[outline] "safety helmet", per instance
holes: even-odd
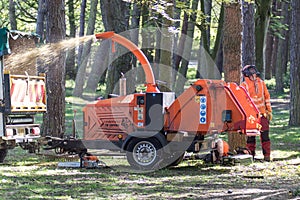
[[[245,77],[249,77],[253,75],[254,74],[256,74],[258,77],[260,74],[260,73],[256,68],[254,65],[246,65],[244,68],[243,66],[242,73]]]

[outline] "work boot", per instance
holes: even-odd
[[[270,161],[271,147],[270,149],[271,144],[270,141],[265,141],[267,142],[262,142],[262,149],[264,157],[265,162],[266,161]]]
[[[254,159],[256,152],[255,154],[256,144],[254,143],[247,143],[247,149],[250,155],[254,156],[253,157]]]
[[[264,161],[269,162],[271,161],[270,156],[264,156]]]

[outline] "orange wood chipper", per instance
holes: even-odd
[[[106,149],[126,152],[127,159],[131,166],[138,169],[147,170],[158,169],[164,167],[176,165],[181,161],[185,152],[192,152],[196,153],[206,146],[212,144],[214,149],[219,147],[221,156],[227,154],[223,150],[224,141],[215,138],[212,143],[205,143],[205,137],[225,132],[232,132],[249,135],[258,135],[260,130],[259,117],[259,111],[243,88],[234,83],[227,83],[221,80],[210,80],[202,79],[195,82],[179,96],[176,98],[174,92],[160,92],[156,84],[154,76],[149,62],[141,50],[134,44],[124,37],[113,32],[106,32],[95,35],[97,39],[109,39],[127,48],[136,56],[144,70],[146,77],[146,91],[141,93],[136,93],[125,95],[123,90],[121,95],[115,95],[111,98],[99,100],[88,104],[83,108],[84,118],[84,132],[83,139],[49,139],[48,145],[52,148],[59,148],[66,152],[84,153],[89,149]]]

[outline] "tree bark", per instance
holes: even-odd
[[[57,137],[63,137],[65,130],[65,54],[63,50],[62,50],[59,57],[53,59],[53,62],[46,67],[48,67],[46,83],[47,85],[47,112],[44,116],[43,131],[43,135],[51,135]],[[56,43],[60,41],[65,39],[66,32],[65,21],[65,9],[64,0],[46,0],[47,13],[46,16],[46,43]]]
[[[39,0],[38,7],[37,23],[36,28],[36,35],[37,33],[40,37],[40,42],[44,41],[45,37],[44,30],[45,32],[45,25],[44,27],[45,20],[45,16],[47,9],[46,11],[45,1],[47,0]]]
[[[212,58],[215,62],[220,73],[221,72],[223,71],[223,47],[222,42],[223,38],[223,34],[224,16],[224,3],[222,3],[220,10],[218,26],[217,33],[214,46],[212,50],[211,56]]]
[[[72,79],[74,80],[76,76],[75,56],[75,47],[73,48],[68,50],[67,54],[66,65],[66,78],[68,79]],[[69,36],[71,38],[75,38],[76,34],[75,16],[74,5],[74,0],[68,0],[68,14],[70,31]]]
[[[122,35],[130,40],[130,36],[129,32],[125,32],[129,29],[130,9],[130,5],[128,2],[116,0],[101,0],[101,11],[103,23],[106,31],[113,31],[117,33],[122,33]],[[127,52],[129,51],[120,45],[116,45],[116,52],[113,53],[112,63],[109,64],[107,72],[106,91],[106,95],[113,93],[118,93],[118,85],[116,85],[120,78],[122,73],[125,74],[125,77],[129,75],[125,73],[128,73],[132,68],[131,62],[133,54]],[[134,90],[134,82],[127,82],[127,92]],[[131,73],[129,77],[126,78],[131,78]]]
[[[105,73],[106,66],[108,66],[109,58],[109,54],[108,49],[110,49],[109,45],[110,45],[109,41],[102,41],[99,47],[98,47],[94,57],[95,57],[94,61],[91,67],[91,71],[88,77],[88,78],[85,90],[89,93],[92,94],[96,94],[97,87],[99,82],[101,78]]]
[[[292,18],[291,22],[290,55],[290,84],[291,82],[290,89],[290,114],[289,125],[294,126],[300,126],[300,86],[299,82],[300,78],[299,68],[300,64],[300,14],[299,16],[300,10],[300,1],[296,0],[292,0],[291,3],[291,14]]]
[[[255,47],[256,45],[256,66],[258,70],[261,74],[261,78],[264,79],[265,77],[265,56],[266,38],[267,32],[269,25],[271,10],[270,12],[272,1],[273,0],[257,0],[255,1],[257,8],[256,6],[255,26],[255,32],[256,42]]]
[[[267,35],[266,44],[266,52],[265,50],[266,58],[266,71],[265,78],[267,79],[271,79],[273,75],[272,68],[273,70],[273,61],[272,63],[273,57],[273,50],[274,50],[273,48],[275,39],[274,38],[273,34],[269,32]]]
[[[279,38],[277,54],[277,59],[275,71],[276,85],[275,92],[278,93],[282,93],[284,90],[284,84],[283,80],[284,74],[284,70],[287,66],[288,62],[288,56],[289,36],[289,31],[287,30],[281,30],[281,34],[282,38]],[[281,15],[283,18],[281,19],[281,23],[284,24],[288,24],[290,19],[289,12],[289,3],[285,2],[282,2],[281,11]]]
[[[255,65],[255,29],[254,12],[255,14],[254,7],[254,3],[250,3],[246,2],[243,0],[242,3],[242,21],[243,25],[242,40],[242,66],[249,65]]]
[[[187,13],[185,11],[184,14],[182,23],[181,32],[181,33],[178,45],[177,46],[177,50],[175,51],[176,55],[174,55],[174,69],[176,72],[179,71],[180,63],[181,63],[186,41],[188,28],[189,22],[189,17]]]
[[[241,66],[241,53],[242,37],[241,33],[243,28],[241,22],[242,15],[241,14],[241,3],[231,3],[225,5],[224,22],[223,50],[224,56],[224,60],[223,65],[225,80],[227,82],[234,82],[239,84],[241,80],[241,72],[240,74]],[[231,151],[235,150],[238,147],[246,147],[246,137],[238,133],[229,133],[228,136],[228,141]]]
[[[267,33],[266,39],[265,56],[265,79],[271,79],[275,74],[275,70],[277,53],[277,49],[273,48],[278,46],[278,38],[272,29],[272,28],[269,27]],[[273,1],[272,6],[272,15],[275,16],[279,16],[280,14],[280,12],[278,12],[278,6],[280,3],[280,1]]]
[[[75,87],[73,91],[73,96],[80,97],[82,97],[83,96],[84,86],[86,78],[86,70],[89,56],[91,49],[92,42],[91,40],[84,44],[84,45],[82,53],[80,65],[78,69],[75,81]],[[91,0],[90,12],[87,30],[87,35],[91,35],[94,34],[95,25],[96,21],[96,17],[97,11],[98,0]]]
[[[145,55],[148,59],[150,63],[152,63],[154,58],[153,55],[153,46],[155,34],[151,33],[153,32],[148,29],[149,26],[154,26],[150,19],[149,5],[145,4],[143,4],[141,8],[141,19],[142,28],[141,32],[142,50]],[[140,83],[144,83],[145,81],[145,75],[143,71],[142,67],[138,67],[137,70],[137,82]],[[155,69],[152,70],[155,72]]]
[[[17,20],[15,8],[15,4],[14,0],[9,0],[9,18],[11,30],[17,30]]]
[[[161,45],[160,55],[159,70],[159,79],[167,84],[165,85],[167,90],[172,90],[172,82],[174,79],[175,73],[174,75],[172,66],[173,42],[173,33],[169,32],[168,28],[172,26],[173,22],[165,17],[162,19],[163,23],[161,41],[160,45]],[[171,6],[173,2],[173,0],[167,0],[166,2],[171,4],[166,8],[166,13],[171,19],[173,16],[173,6]]]
[[[85,28],[85,23],[86,7],[87,2],[86,0],[82,0],[81,5],[80,16],[80,20],[79,37],[80,37],[84,36]],[[81,64],[82,58],[81,60],[82,56],[83,46],[85,45],[81,44],[78,49],[77,62],[77,64],[78,68]]]
[[[186,80],[186,76],[189,62],[191,54],[194,36],[194,32],[197,15],[196,13],[192,13],[189,18],[189,20],[187,30],[187,35],[185,36],[183,49],[184,49],[182,56],[181,66],[180,67],[179,72],[177,76],[176,85],[175,91],[177,95],[179,95],[184,91],[184,87]],[[198,4],[199,4],[199,0],[193,0],[192,3],[192,10],[197,10]]]
[[[241,13],[241,5],[238,3],[231,3],[225,5],[225,14],[223,36],[223,47],[224,59],[223,63],[224,69],[224,77],[226,82],[234,82],[239,84],[241,80],[241,75],[240,71],[241,67],[241,53],[242,37],[241,32],[242,34]]]
[[[205,55],[211,55],[210,46],[210,26],[210,22],[212,5],[212,1],[210,0],[201,0],[200,2],[200,6],[202,13],[204,13],[206,17],[202,17],[201,23],[202,24],[198,26],[201,32],[201,39],[199,49],[197,53],[198,53],[198,64],[197,69],[196,78],[209,78],[214,79],[214,67],[213,65],[209,66],[205,65],[204,64],[205,68],[203,68],[203,61],[201,60],[206,60],[206,58],[202,56]],[[219,39],[218,37],[216,40],[216,45],[218,45],[219,44],[217,39]],[[221,13],[222,11],[222,6],[221,8]],[[212,59],[214,59],[213,56]]]

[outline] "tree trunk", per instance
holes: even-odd
[[[96,94],[97,87],[99,82],[101,78],[105,73],[106,65],[107,67],[109,63],[109,55],[110,43],[107,39],[107,41],[102,41],[100,45],[95,53],[94,57],[95,57],[94,61],[91,67],[91,71],[88,77],[88,78],[85,90],[89,93],[94,94]]]
[[[254,9],[254,5],[255,4],[246,2],[243,0],[242,3],[242,13],[243,21],[242,19],[243,24],[242,41],[242,66],[249,65],[255,65],[255,34]]]
[[[73,91],[73,96],[80,97],[82,97],[83,93],[83,90],[86,78],[86,70],[89,56],[91,49],[92,42],[91,40],[84,44],[84,45],[82,53],[80,65],[78,69],[75,81],[75,87]],[[87,30],[87,35],[91,35],[94,34],[95,25],[96,21],[96,17],[97,11],[98,0],[91,0],[90,12]]]
[[[258,70],[261,74],[261,78],[264,79],[265,75],[265,57],[266,37],[269,24],[271,11],[270,12],[272,0],[256,0],[256,7],[257,5],[255,20],[255,29],[256,45],[255,43],[256,49],[256,66]]]
[[[299,16],[300,10],[300,1],[296,0],[292,0],[291,3],[291,14],[292,18],[291,22],[290,55],[290,96],[291,100],[290,101],[290,114],[289,125],[294,126],[300,126],[300,86],[299,82],[300,78],[299,68],[300,64],[300,14]]]
[[[38,7],[37,23],[36,26],[36,34],[40,36],[40,41],[39,39],[40,44],[43,44],[46,37],[45,34],[45,18],[47,13],[46,0],[39,0]],[[45,67],[43,63],[38,59],[37,60],[37,73],[45,73]]]
[[[273,50],[274,40],[275,40],[273,34],[269,32],[267,35],[266,44],[266,49],[265,53],[266,57],[266,71],[265,78],[267,79],[271,79],[273,75],[272,68],[273,70],[272,58],[273,60],[273,52],[274,48]]]
[[[172,62],[173,42],[173,33],[169,32],[168,28],[172,26],[173,22],[165,17],[162,19],[163,23],[162,32],[160,45],[161,45],[160,55],[159,70],[159,79],[167,84],[165,85],[167,89],[168,90],[172,90],[172,82],[174,79],[174,75],[172,66]],[[170,3],[170,4],[166,9],[166,13],[171,19],[173,16],[173,5],[172,7],[173,0],[167,0],[166,2]]]
[[[201,0],[200,2],[200,6],[202,13],[203,13],[208,17],[203,17],[201,21],[201,25],[199,26],[198,26],[201,32],[201,39],[199,49],[197,53],[198,53],[198,62],[197,69],[196,78],[209,78],[214,79],[214,67],[213,65],[207,66],[208,65],[203,65],[203,60],[207,60],[206,59],[203,55],[211,55],[210,48],[210,25],[210,21],[212,5],[212,1],[210,0]],[[219,44],[217,40],[216,41],[217,45]],[[202,67],[204,66],[205,68]]]
[[[275,70],[277,53],[276,49],[273,47],[277,47],[278,42],[278,38],[276,34],[274,32],[271,27],[269,27],[267,33],[266,39],[265,60],[265,79],[271,79],[275,74]],[[272,6],[272,15],[275,16],[279,16],[280,14],[280,12],[278,12],[278,6],[280,3],[280,1],[273,1]]]
[[[74,80],[76,76],[75,56],[75,48],[71,48],[73,49],[69,49],[67,53],[66,66],[66,78],[68,79],[72,79]],[[76,36],[75,14],[74,7],[74,0],[68,0],[68,8],[69,14],[68,14],[70,30],[69,37],[71,38],[75,38]]]
[[[150,16],[149,8],[147,4],[143,4],[141,9],[142,27],[141,33],[142,39],[141,37],[142,43],[142,50],[145,55],[148,59],[150,63],[152,63],[154,58],[153,57],[153,48],[150,48],[153,46],[155,34],[151,33],[153,32],[148,29],[149,26],[153,26],[155,25],[151,23]],[[145,75],[143,71],[142,67],[138,67],[137,70],[137,82],[140,83],[144,83],[145,81]]]
[[[42,43],[44,41],[45,37],[44,31],[45,29],[44,25],[45,21],[46,8],[45,3],[46,0],[39,0],[38,7],[37,23],[36,28],[36,35],[37,33],[40,37],[40,42]]]
[[[223,61],[224,69],[224,76],[226,82],[234,82],[239,84],[241,80],[241,72],[240,74],[241,66],[241,53],[242,37],[241,32],[242,34],[241,13],[241,5],[238,3],[231,3],[225,5],[225,14],[223,36],[223,43],[224,63]]]
[[[214,46],[211,54],[212,58],[215,62],[220,73],[221,72],[223,71],[223,47],[222,42],[223,38],[223,34],[224,16],[224,3],[222,3],[220,10],[218,26],[217,33]]]
[[[129,29],[129,24],[130,14],[129,16],[130,9],[130,5],[128,2],[116,0],[101,0],[101,8],[102,20],[106,31],[113,31],[117,33],[122,33],[122,35],[130,40],[130,36],[129,32],[125,32]],[[132,53],[125,53],[129,52],[118,44],[116,47],[116,52],[114,52],[112,60],[113,62],[108,66],[107,75],[107,79],[106,84],[107,82],[106,94],[114,93],[118,93],[118,86],[116,84],[121,76],[121,73],[125,74],[125,77],[130,78],[131,74],[127,77],[128,76],[127,72],[129,72],[132,68],[131,62],[132,58]],[[129,82],[128,80],[127,85],[127,90],[131,92],[134,90],[134,82]]]
[[[174,68],[175,72],[177,72],[179,71],[180,63],[181,63],[186,41],[188,28],[189,24],[189,17],[187,13],[185,11],[184,14],[181,30],[181,33],[178,45],[177,46],[177,50],[175,51],[176,55],[174,55]]]
[[[276,93],[282,93],[284,90],[283,80],[284,74],[284,70],[287,66],[288,60],[289,32],[288,30],[281,30],[281,36],[284,38],[279,38],[277,54],[277,59],[275,71],[276,77],[275,75],[276,81],[276,90],[275,88]],[[289,3],[285,2],[282,2],[281,11],[281,15],[283,18],[281,19],[281,23],[284,24],[288,24],[290,19],[289,14]]]
[[[82,0],[81,5],[80,16],[80,20],[79,37],[80,37],[84,36],[85,28],[85,22],[86,6],[87,2],[86,0]],[[78,68],[81,64],[83,47],[85,45],[81,44],[78,49],[77,62],[77,63]]]
[[[131,23],[130,27],[131,33],[130,31],[131,35],[130,36],[133,43],[137,45],[138,45],[139,37],[139,31],[141,11],[141,5],[136,2],[134,2],[132,6],[132,10]],[[137,65],[137,61],[136,57],[133,57],[132,64],[135,69],[136,69]]]
[[[274,39],[272,49],[273,47],[272,54],[271,58],[272,56],[271,65],[273,67],[272,72],[273,75],[273,71],[275,75],[276,64],[277,65],[276,63],[277,61],[277,56],[278,48],[279,38],[278,36],[274,36]]]
[[[186,80],[186,76],[189,62],[191,54],[194,36],[195,23],[196,21],[197,15],[196,13],[192,13],[189,20],[187,30],[187,34],[184,41],[184,47],[183,45],[184,50],[182,55],[182,59],[181,64],[178,75],[177,74],[176,86],[175,90],[177,95],[179,95],[184,91],[184,87]],[[198,4],[199,4],[199,0],[193,0],[192,3],[192,10],[197,10]]]
[[[11,30],[17,30],[17,20],[15,8],[15,4],[14,0],[9,0],[9,18]]]
[[[62,50],[59,57],[54,58],[52,63],[48,65],[47,77],[46,81],[47,87],[47,112],[44,117],[43,135],[50,135],[58,137],[62,137],[65,131],[65,54],[63,50]],[[46,43],[56,43],[60,41],[65,39],[66,32],[65,25],[65,9],[64,0],[46,0],[47,13],[46,18]]]
[[[241,80],[241,72],[240,74],[241,66],[241,53],[242,37],[241,32],[242,34],[242,30],[241,17],[242,19],[241,11],[241,7],[240,3],[231,3],[225,5],[224,22],[223,50],[224,56],[224,63],[223,61],[225,81],[228,82],[235,82],[239,84]],[[246,147],[246,137],[238,133],[229,133],[228,136],[228,141],[231,151],[235,150],[238,147]]]

